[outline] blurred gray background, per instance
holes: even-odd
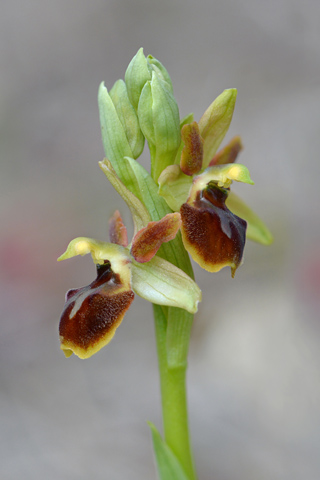
[[[65,359],[59,348],[57,329],[66,289],[91,283],[96,271],[89,258],[78,258],[57,264],[56,260],[71,239],[81,235],[105,239],[108,218],[117,207],[130,225],[129,213],[96,164],[103,156],[96,98],[99,84],[103,79],[109,89],[124,73],[127,65],[140,46],[164,63],[171,75],[182,117],[193,110],[197,121],[212,100],[226,88],[238,87],[238,103],[227,140],[239,133],[246,148],[239,159],[249,167],[256,186],[237,186],[235,190],[259,212],[274,233],[275,243],[269,248],[247,242],[245,262],[232,281],[229,269],[213,275],[194,268],[205,298],[195,319],[189,362],[189,404],[193,443],[200,480],[318,480],[320,476],[320,351],[320,248],[319,195],[320,8],[318,0],[221,1],[76,0],[2,0],[0,22],[0,113],[1,197],[0,284],[1,306],[0,341],[0,479],[94,480],[155,479],[148,419],[161,428],[159,392],[151,305],[137,298],[109,346],[89,360]]]

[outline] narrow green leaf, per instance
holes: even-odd
[[[163,440],[155,426],[150,422],[148,422],[151,429],[154,450],[157,469],[158,475],[159,480],[188,480],[188,479],[181,466],[178,460],[174,454],[164,440]]]
[[[247,229],[246,236],[251,240],[259,243],[265,245],[270,245],[273,241],[273,237],[271,233],[267,227],[261,219],[247,206],[245,202],[238,197],[235,193],[231,192],[230,193],[226,201],[226,205],[234,214],[247,221]]]

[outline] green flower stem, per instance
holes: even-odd
[[[173,307],[168,308],[167,327],[166,337],[167,357],[168,367],[170,368],[187,367],[187,359],[189,347],[190,337],[193,320],[193,315],[182,309]]]
[[[176,456],[187,476],[191,480],[196,480],[196,476],[191,448],[188,421],[186,389],[187,354],[189,339],[193,316],[187,313],[189,318],[187,322],[185,316],[185,311],[174,307],[164,308],[154,304],[154,312],[160,379],[164,434],[164,438],[166,442]],[[170,323],[174,321],[175,325],[174,331],[179,332],[183,335],[172,335],[169,344],[167,335],[171,328]],[[175,356],[178,351],[178,361],[174,365],[170,366],[167,358],[172,354],[174,359]],[[170,316],[170,310],[175,310]],[[183,343],[183,349],[181,349],[181,340]],[[180,353],[183,351],[184,355]]]

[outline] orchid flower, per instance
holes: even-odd
[[[66,251],[58,260],[63,260],[76,256],[90,253],[97,269],[97,278],[89,285],[81,288],[69,290],[66,295],[66,303],[61,317],[59,330],[62,350],[68,358],[72,353],[84,359],[96,353],[112,339],[126,312],[134,299],[134,293],[155,304],[183,308],[191,313],[195,313],[201,297],[201,292],[198,286],[185,272],[161,257],[155,256],[162,244],[174,239],[181,225],[180,213],[169,213],[157,222],[150,222],[148,212],[142,204],[122,183],[113,170],[111,164],[106,161],[101,166],[116,183],[132,212],[135,227],[135,231],[132,242],[128,245],[127,230],[117,210],[109,222],[109,234],[111,243],[80,237],[71,241]]]
[[[182,237],[185,248],[201,267],[210,272],[216,272],[226,266],[231,266],[232,277],[242,261],[246,237],[266,245],[272,242],[272,236],[264,224],[230,189],[232,182],[236,181],[253,185],[248,169],[243,165],[234,163],[242,148],[241,137],[234,137],[220,152],[216,152],[229,126],[232,116],[237,93],[235,89],[225,91],[212,103],[198,123],[194,121],[190,123],[182,122],[181,134],[182,140],[180,149],[176,158],[176,163],[165,168],[158,179],[160,195],[164,197],[172,211],[180,211],[182,222]]]

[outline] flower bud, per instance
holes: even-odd
[[[122,125],[129,144],[132,151],[132,158],[137,159],[141,154],[144,147],[144,137],[139,125],[138,117],[129,99],[125,82],[121,79],[116,81],[109,93],[117,112],[120,121]]]
[[[145,56],[144,57],[143,48],[140,48],[129,64],[126,71],[125,76],[125,82],[127,87],[129,100],[137,112],[141,92],[146,82],[150,81],[152,77],[152,69]]]
[[[127,168],[124,162],[124,157],[129,157],[135,159],[141,155],[144,147],[144,137],[139,125],[138,117],[134,109],[129,100],[127,89],[123,80],[118,80],[109,92],[102,82],[100,86],[98,96],[98,100],[103,144],[106,156],[110,161],[117,174],[122,180],[127,181],[128,177],[128,173]]]
[[[172,93],[168,87],[168,83],[153,71],[151,80],[146,83],[142,90],[138,107],[138,115],[141,129],[148,142],[151,156],[151,173],[154,180],[156,181],[163,170],[168,166],[174,163],[176,154],[181,142],[179,111],[176,101]]]
[[[168,89],[172,92],[173,92],[172,82],[169,74],[165,67],[162,65],[163,64],[151,55],[148,55],[147,59],[149,66],[151,66],[152,70],[158,75],[158,77],[163,79],[168,85]]]
[[[237,95],[237,89],[227,89],[214,100],[203,115],[199,122],[200,133],[204,141],[204,149],[203,168],[207,167],[218,149],[230,125],[232,118]]]
[[[125,129],[119,117],[117,110],[107,89],[103,82],[100,86],[98,94],[98,101],[100,116],[100,120],[103,144],[106,156],[111,162],[118,175],[120,175],[123,160],[124,156],[133,157],[133,152],[127,137]]]

